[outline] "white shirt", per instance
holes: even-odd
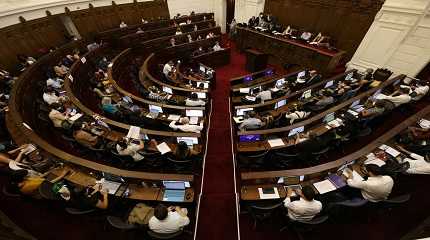
[[[288,119],[290,119],[290,123],[291,125],[294,121],[299,119],[303,119],[309,116],[310,114],[310,112],[302,111],[296,111],[289,114],[287,114],[284,116]]]
[[[321,212],[322,208],[322,204],[321,202],[316,200],[308,201],[302,198],[300,198],[300,200],[295,201],[291,201],[289,197],[287,197],[284,201],[284,205],[288,210],[288,215],[290,219],[295,221],[306,222],[311,220],[315,217],[314,216]]]
[[[127,25],[126,23],[121,23],[120,26],[120,28],[124,28],[128,26]]]
[[[396,96],[390,96],[382,94],[378,94],[380,95],[376,96],[376,99],[384,99],[389,101],[393,103],[396,107],[409,102],[411,101],[411,97],[407,94],[403,94]]]
[[[206,102],[200,99],[196,100],[188,99],[188,97],[185,101],[185,105],[188,106],[203,106],[207,103]]]
[[[418,87],[413,90],[417,95],[416,97],[412,98],[414,101],[418,101],[419,100],[427,94],[429,90],[429,86],[422,86]]]
[[[270,90],[264,90],[266,91],[262,91],[258,93],[256,97],[261,99],[262,102],[264,102],[264,101],[272,99],[271,92]]]
[[[174,34],[177,35],[181,35],[183,33],[179,31],[178,33],[178,31]]]
[[[52,87],[58,89],[62,88],[62,81],[59,79],[52,79],[50,78],[46,81],[47,87]]]
[[[143,159],[144,157],[137,152],[137,151],[141,150],[139,145],[135,144],[130,144],[124,149],[120,149],[122,148],[118,145],[116,145],[116,149],[119,155],[123,155],[123,156],[127,155],[132,157],[134,160],[135,161],[139,161]]]
[[[215,51],[219,51],[224,49],[222,48],[221,47],[221,46],[217,44],[215,46],[214,44],[213,50]]]
[[[52,122],[53,122],[54,126],[54,127],[61,128],[62,126],[62,122],[66,120],[67,119],[65,115],[62,113],[54,109],[52,109],[48,115]]]
[[[203,124],[197,125],[186,124],[182,125],[176,125],[176,121],[172,121],[168,126],[174,130],[178,130],[178,129],[184,132],[191,132],[200,133],[200,132],[203,128]]]
[[[405,158],[404,161],[409,163],[410,167],[406,171],[407,173],[412,174],[430,174],[430,163],[426,161],[425,160],[423,157],[413,153],[409,156],[413,159],[407,158]]]
[[[390,176],[378,176],[374,177],[370,177],[366,180],[361,180],[352,178],[347,180],[347,184],[352,187],[361,189],[361,191],[363,198],[368,200],[372,202],[378,202],[387,199],[392,190],[394,182]]]
[[[56,96],[55,93],[44,93],[43,96],[43,100],[49,105],[56,103],[58,103],[60,99],[60,97]]]
[[[262,121],[260,119],[256,118],[247,118],[240,124],[239,128],[242,129],[256,129],[261,127],[262,125]]]
[[[165,76],[169,76],[168,75],[172,70],[172,66],[169,64],[165,64],[163,68],[163,73]]]
[[[167,216],[164,220],[160,220],[158,219],[154,216],[150,218],[148,225],[151,230],[158,233],[173,233],[177,232],[185,226],[189,224],[189,219],[186,215],[185,217],[176,212],[169,211]]]

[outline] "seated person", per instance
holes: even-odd
[[[261,100],[262,103],[263,101],[263,103],[268,100],[271,100],[272,98],[272,92],[268,89],[264,89],[263,91],[259,92],[259,88],[254,89],[256,90],[256,98]]]
[[[295,120],[299,120],[307,118],[312,113],[304,110],[297,110],[292,112],[287,112],[285,116],[286,118],[290,120],[290,124],[293,124]]]
[[[428,85],[421,84],[421,83],[417,81],[414,85],[410,87],[410,95],[412,99],[412,100],[417,101],[424,97],[429,91],[429,89],[430,89]]]
[[[426,140],[430,138],[430,129],[428,128],[409,127],[408,127],[409,132],[411,133],[414,140]]]
[[[373,107],[366,109],[360,112],[360,115],[364,118],[371,118],[376,117],[381,115],[386,111],[384,101],[380,100],[375,101],[375,102]]]
[[[96,208],[103,209],[108,209],[108,189],[103,189],[101,184],[97,184],[92,187],[88,187],[86,188],[79,186],[74,187],[71,192],[71,196],[69,202],[72,207],[82,210],[88,210]]]
[[[299,196],[299,200],[294,201],[290,199],[292,194],[291,188],[288,188],[287,193],[287,197],[284,201],[284,205],[288,211],[288,215],[289,219],[293,221],[306,222],[312,220],[315,216],[321,212],[322,208],[322,203],[314,199],[315,195],[316,195],[314,189],[309,185],[305,185],[307,186],[303,186],[302,190],[297,190],[296,193]]]
[[[175,34],[176,35],[181,35],[182,33],[181,29],[178,27],[177,28]]]
[[[103,71],[107,71],[109,64],[109,62],[106,57],[104,57],[99,61],[97,63],[97,67]]]
[[[145,144],[142,140],[138,140],[128,141],[124,139],[118,141],[116,147],[116,149],[119,155],[132,157],[135,162],[136,162],[140,161],[144,159],[144,158],[145,157],[138,153],[139,151],[144,149],[145,148]]]
[[[198,34],[197,41],[202,40],[202,38],[200,34],[199,36]]]
[[[394,183],[393,179],[389,176],[384,174],[382,170],[378,165],[372,164],[365,164],[363,170],[364,174],[368,175],[367,180],[354,179],[352,171],[347,171],[348,178],[347,182],[348,186],[361,190],[361,195],[363,198],[372,202],[377,202],[382,201],[387,199],[391,192],[393,187]],[[357,193],[354,194],[358,195]]]
[[[56,92],[51,88],[47,88],[47,92],[44,92],[43,97],[43,99],[48,105],[59,104],[65,100],[65,98],[61,96],[58,96]]]
[[[123,21],[122,20],[119,26],[121,28],[126,28],[127,26],[127,24]]]
[[[313,70],[309,71],[309,79],[305,83],[310,85],[316,83],[320,81],[322,77],[320,74],[318,74],[316,70]]]
[[[73,136],[76,141],[81,145],[89,147],[94,148],[101,144],[101,141],[97,135],[93,135],[90,131],[86,131],[89,130],[90,126],[89,127],[88,123],[84,122],[82,125],[76,124],[73,125]]]
[[[395,107],[397,107],[403,104],[408,103],[412,100],[411,96],[409,94],[409,88],[400,86],[399,90],[398,90],[391,94],[392,95],[378,94],[376,97],[376,99],[380,99],[387,100],[393,103]]]
[[[61,78],[65,77],[65,76],[69,70],[70,69],[65,66],[61,64],[63,63],[59,63],[59,65],[55,66],[53,67],[55,68],[53,68],[56,75]]]
[[[164,65],[163,68],[163,72],[164,76],[168,77],[169,75],[172,71],[174,67],[174,65],[173,61],[170,61]]]
[[[176,45],[176,41],[175,38],[171,38],[170,40],[170,44],[172,47]]]
[[[19,147],[9,151],[6,153],[0,153],[0,164],[9,165],[9,163],[13,161],[17,163],[20,163],[22,160],[25,154],[27,153],[26,150],[29,146],[29,144],[24,144]],[[17,156],[13,160],[12,157],[13,155],[16,155]],[[17,155],[15,154],[18,152],[19,150],[19,152]],[[3,144],[2,146],[4,147]]]
[[[186,24],[191,24],[192,22],[192,20],[191,19],[187,19]]]
[[[165,92],[161,92],[156,86],[151,86],[150,88],[149,86],[149,91],[148,98],[153,100],[160,101],[164,101],[170,98],[172,96]]]
[[[180,231],[184,227],[188,225],[190,221],[187,215],[188,212],[186,208],[181,208],[177,206],[175,207],[171,206],[168,208],[161,204],[160,204],[155,207],[154,211],[154,215],[149,221],[148,227],[151,230],[158,233],[165,234],[174,233]]]
[[[189,43],[192,43],[193,41],[192,37],[189,33],[187,36],[187,38]]]
[[[253,111],[249,111],[246,115],[246,119],[239,125],[239,129],[242,131],[250,129],[258,129],[264,126],[265,125],[263,121],[259,118],[258,118],[256,113]]]
[[[145,32],[142,30],[143,29],[139,27],[136,32],[136,34],[140,34]]]
[[[305,31],[303,31],[300,37],[300,39],[304,40],[308,42],[309,42],[311,37],[312,37],[312,33]]]
[[[112,99],[109,97],[103,97],[102,100],[101,105],[102,103],[102,110],[107,113],[111,114],[115,114],[119,113],[119,109],[117,105],[116,104],[112,104]]]
[[[362,77],[362,80],[373,80],[373,74],[374,70],[371,68],[367,68],[364,73]]]
[[[399,145],[396,145],[397,149],[410,156],[403,159],[399,158],[396,158],[399,163],[405,163],[405,162],[409,163],[409,167],[406,171],[406,173],[411,174],[430,174],[430,162],[428,156],[424,157],[409,151]]]
[[[66,111],[62,108],[57,109],[59,110],[52,108],[48,115],[54,126],[54,127],[59,128],[63,128],[63,125],[66,124],[68,117]]]
[[[93,51],[100,47],[100,45],[96,42],[94,42],[87,45],[88,52],[89,51]]]
[[[183,117],[179,119],[178,122],[181,125],[176,125],[177,121],[172,121],[168,126],[174,130],[179,130],[185,132],[191,132],[200,133],[203,129],[203,123],[198,124],[200,125],[195,125],[189,124],[190,121],[188,117]]]
[[[258,21],[255,16],[252,16],[248,21],[248,26],[251,27],[256,27],[254,26],[258,25]]]
[[[198,56],[204,54],[205,52],[202,47],[199,47],[198,49],[193,52],[193,56]]]
[[[197,93],[192,93],[190,98],[186,98],[185,103],[186,106],[203,106],[207,103],[204,100],[198,99],[198,97]]]
[[[215,51],[219,51],[224,49],[220,46],[220,45],[218,41],[217,41],[213,47],[214,52]]]
[[[141,20],[142,24],[145,24],[149,22],[150,21],[145,20],[147,19],[142,18]]]
[[[311,43],[309,44],[320,46],[327,47],[331,46],[329,44],[329,40],[330,38],[326,36],[323,36],[321,32],[311,41]]]
[[[215,36],[213,32],[209,32],[206,37],[206,39],[212,38],[216,37]]]
[[[200,154],[193,149],[193,148],[188,146],[186,142],[182,141],[180,141],[177,145],[173,154],[176,160],[182,161],[186,160],[191,157]]]
[[[315,102],[315,106],[320,106],[324,107],[329,105],[333,103],[334,103],[334,99],[331,94],[330,91],[326,90],[322,92],[322,96],[316,99],[318,100]]]
[[[288,25],[286,29],[283,31],[282,35],[292,35],[293,29]]]
[[[193,30],[196,31],[198,31],[198,29],[197,25],[194,25],[194,26]],[[200,39],[197,40],[201,40],[201,36]]]
[[[49,78],[46,82],[46,84],[48,88],[61,89],[63,86],[63,81],[64,83],[63,79],[59,78]]]
[[[309,72],[310,71],[306,70],[301,72],[297,75],[297,78],[295,82],[299,84],[303,84],[306,83],[310,76],[309,77]]]

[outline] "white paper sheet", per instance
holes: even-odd
[[[168,117],[168,120],[173,121],[178,121],[179,120],[181,116],[179,115],[170,114]]]
[[[171,150],[169,146],[168,147],[167,143],[164,142],[158,145],[157,146],[158,151],[163,155],[164,154],[168,152],[171,152]]]
[[[265,194],[264,195],[263,190],[262,188],[258,188],[259,195],[260,199],[276,199],[280,197],[279,194],[278,190],[275,186],[273,189],[274,189],[274,193],[272,194]]]
[[[248,94],[250,90],[250,88],[241,88],[239,89],[240,93],[244,93]]]
[[[280,138],[276,139],[274,139],[268,140],[269,145],[273,148],[274,147],[283,146],[285,145],[282,139]]]
[[[201,110],[191,110],[187,109],[186,112],[186,116],[193,117],[203,117],[203,111]]]
[[[400,153],[400,152],[393,148],[389,147],[386,149],[385,148],[385,152],[389,154],[394,157],[397,157]]]
[[[140,127],[134,126],[130,126],[130,128],[127,134],[127,138],[136,139],[140,139]]]
[[[363,181],[364,180],[362,176],[357,172],[354,170],[353,169],[352,174],[354,179],[357,179]]]
[[[79,113],[78,113],[73,116],[68,119],[73,122],[77,120],[83,116],[83,114]]]
[[[330,181],[326,179],[326,180],[321,181],[313,184],[314,186],[320,194],[322,194],[333,191],[337,189],[335,185]]]

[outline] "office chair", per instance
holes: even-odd
[[[189,170],[191,170],[191,168],[193,160],[190,158],[188,158],[184,160],[176,160],[174,156],[167,155],[166,157],[169,163],[171,163],[175,171],[179,172],[183,172]]]
[[[38,115],[38,119],[45,123],[46,124],[50,124],[50,119],[43,113],[39,113]]]
[[[19,197],[22,196],[18,193],[13,193],[8,190],[6,185],[3,185],[2,188],[2,193],[4,196],[11,197]]]
[[[238,160],[240,167],[258,168],[264,165],[265,159],[269,151],[268,150],[264,150],[266,151],[260,152],[244,153],[238,153],[237,155],[239,162]]]
[[[160,152],[140,152],[138,153],[145,157],[144,158],[143,165],[144,163],[145,168],[152,169],[160,169],[163,167],[164,163],[163,158]]]
[[[306,232],[308,232],[312,231],[315,226],[323,223],[327,221],[329,217],[328,215],[320,215],[322,216],[317,216],[315,217],[311,220],[307,222],[291,221],[289,221],[287,225],[280,230],[281,231],[285,230],[286,228],[291,227],[298,237],[301,240],[305,239],[302,234]]]
[[[297,153],[290,153],[274,151],[271,156],[270,161],[270,162],[272,166],[277,168],[281,168],[286,169],[284,168],[289,168],[294,165],[295,160],[297,159],[298,155]]]
[[[172,233],[157,233],[151,230],[148,230],[147,233],[151,239],[173,239],[183,234],[184,231],[182,230]]]
[[[383,201],[383,203],[396,204],[401,204],[406,202],[410,200],[411,195],[409,194],[404,194],[399,196],[393,197]]]
[[[255,230],[258,222],[262,222],[268,219],[273,219],[274,214],[277,212],[279,213],[278,209],[279,207],[283,206],[283,202],[275,202],[275,203],[272,201],[268,202],[256,202],[252,203],[247,206],[248,210],[249,213],[254,221],[253,225],[253,229]]]
[[[137,228],[137,226],[133,224],[130,224],[125,221],[119,217],[113,216],[107,216],[106,218],[109,224],[113,227],[117,229],[119,229],[123,231],[135,229]]]
[[[70,207],[66,207],[65,210],[68,213],[72,215],[84,215],[95,212],[96,210],[95,208],[91,209],[84,210]]]
[[[319,162],[321,157],[322,156],[326,158],[327,158],[327,153],[330,149],[330,146],[328,146],[316,152],[312,152],[313,160],[311,160],[311,164],[314,164]]]
[[[38,190],[41,197],[48,200],[59,200],[60,198],[59,196],[54,193],[52,189],[53,185],[54,184],[49,181],[45,180],[45,182],[44,180],[40,186],[39,186]]]

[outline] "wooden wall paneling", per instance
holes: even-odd
[[[70,16],[73,22],[78,30],[80,34],[83,38],[90,38],[101,29],[99,25],[98,21],[96,21],[94,9],[85,9],[85,10],[70,12]]]
[[[315,33],[322,32],[332,37],[336,43],[336,47],[347,51],[347,59],[351,58],[362,39],[373,21],[376,14],[382,6],[383,1],[377,0],[357,0],[353,1],[349,0],[266,0],[264,12],[273,14],[283,25],[290,25],[300,30],[308,30]]]

